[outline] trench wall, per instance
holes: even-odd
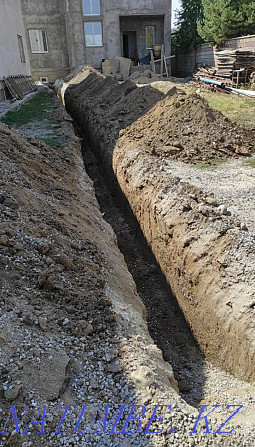
[[[162,174],[159,163],[155,157],[138,149],[135,144],[127,146],[122,136],[123,130],[134,121],[147,112],[164,97],[149,86],[138,90],[129,80],[120,86],[112,80],[92,73],[79,85],[68,87],[65,96],[65,102],[68,111],[79,125],[102,162],[111,181],[116,183],[124,193],[149,245],[174,293],[185,316],[203,352],[214,363],[241,378],[251,381],[255,380],[254,361],[254,329],[249,315],[236,307],[235,311],[225,304],[229,301],[237,302],[241,289],[226,285],[226,273],[219,260],[223,259],[227,250],[231,248],[234,242],[229,234],[217,232],[206,219],[193,223],[192,219],[197,205],[189,197],[195,194],[202,199],[203,192],[197,190],[191,185],[180,182],[177,177]],[[247,289],[247,300],[251,292]]]

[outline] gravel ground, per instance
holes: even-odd
[[[171,297],[157,277],[157,272],[155,267],[146,256],[138,237],[134,236],[137,232],[136,227],[125,207],[121,204],[120,197],[114,195],[114,190],[110,187],[111,183],[107,183],[105,174],[99,161],[85,142],[84,147],[84,157],[86,169],[94,182],[96,195],[105,218],[112,226],[118,238],[118,244],[124,256],[128,266],[136,282],[140,296],[147,308],[148,325],[152,336],[164,354],[164,358],[168,360],[173,367],[181,392],[182,398],[195,407],[202,405],[212,405],[220,404],[224,408],[231,403],[244,406],[240,413],[236,417],[237,428],[239,435],[233,439],[233,445],[242,445],[241,440],[242,436],[247,437],[253,442],[253,431],[255,424],[255,389],[253,385],[239,379],[221,370],[205,360],[191,336],[188,326],[174,305]],[[168,162],[164,165],[164,173],[170,172],[182,179],[182,173],[185,183],[191,174],[185,175],[186,165]],[[225,412],[220,411],[214,415],[223,424]],[[195,171],[202,175],[205,171],[188,166],[191,172]],[[204,192],[211,193],[210,189],[202,188]],[[218,440],[214,439],[212,445],[218,445]],[[243,236],[247,236],[247,232],[243,232]],[[239,163],[236,159],[233,164]],[[216,196],[220,203],[220,197]],[[205,172],[210,175],[211,171]],[[201,184],[196,186],[201,188]],[[204,445],[199,443],[194,445]],[[250,188],[245,182],[246,187]]]
[[[180,177],[184,181],[201,189],[209,194],[213,194],[220,204],[225,204],[233,216],[237,216],[241,221],[247,225],[250,234],[255,234],[255,157],[254,156],[245,160],[235,159],[229,160],[220,164],[217,168],[204,167],[189,165],[183,165],[182,163],[165,160],[163,166],[166,171]],[[254,167],[251,166],[254,162]]]
[[[2,151],[0,204],[2,216],[0,231],[2,289],[0,303],[1,391],[0,396],[2,428],[11,403],[17,406],[19,418],[26,404],[32,404],[29,423],[43,405],[47,404],[45,436],[38,435],[38,426],[18,435],[8,426],[7,434],[0,438],[0,446],[90,446],[115,447],[171,446],[250,446],[254,444],[254,423],[246,409],[234,424],[236,428],[231,435],[204,434],[205,427],[202,422],[197,435],[190,435],[198,415],[197,409],[188,405],[175,391],[176,386],[170,364],[164,362],[160,351],[149,336],[143,317],[144,308],[136,293],[136,287],[116,246],[114,232],[104,220],[96,202],[92,186],[82,166],[77,139],[73,134],[69,118],[57,106],[55,119],[58,123],[57,134],[68,142],[66,147],[54,150],[35,139],[12,131],[1,125],[0,134]],[[81,423],[81,430],[85,430],[94,417],[97,405],[109,405],[113,412],[123,404],[146,404],[147,411],[144,421],[148,422],[154,405],[173,405],[164,420],[166,428],[162,434],[109,435],[73,433],[81,405],[90,404],[85,426]],[[249,401],[249,411],[253,410],[253,388],[205,363],[204,370],[206,377],[204,396],[207,404],[230,404],[229,396],[239,403],[242,392],[245,402]],[[58,405],[78,405],[77,414],[71,411],[61,433],[54,433],[61,417],[56,412]],[[162,424],[157,420],[151,430],[161,430]],[[219,427],[219,422],[209,418],[214,430]],[[167,433],[173,425],[175,432]]]

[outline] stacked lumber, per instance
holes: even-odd
[[[234,70],[244,69],[248,71],[248,76],[252,72],[255,67],[255,52],[254,48],[249,48],[245,48],[234,50],[227,49],[218,51],[215,52],[216,60],[217,75],[223,78],[230,78]]]
[[[245,49],[240,49],[236,51],[235,69],[239,69],[244,68],[251,69],[252,72],[254,68],[255,70],[255,49],[253,48],[243,48]]]

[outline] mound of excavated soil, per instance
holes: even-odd
[[[78,67],[73,71],[64,79],[60,79],[56,80],[53,87],[56,93],[62,100],[64,99],[64,95],[66,90],[69,85],[78,84],[85,80],[90,74],[97,73],[98,77],[101,74],[95,70],[92,66],[88,65],[83,65]]]
[[[66,83],[71,84],[77,84],[81,82],[91,73],[98,73],[92,66],[88,65],[83,65],[78,67],[67,76],[64,80]]]
[[[254,146],[254,135],[249,131],[239,128],[220,113],[211,109],[206,101],[197,94],[187,95],[183,92],[177,91],[171,96],[166,96],[150,86],[140,88],[136,86],[129,80],[120,85],[110,77],[105,78],[88,67],[82,75],[86,77],[81,83],[71,86],[66,92],[65,98],[67,107],[77,121],[92,119],[95,127],[98,127],[98,139],[100,133],[100,143],[104,143],[107,150],[112,150],[121,130],[121,144],[134,144],[155,155],[164,158],[177,159],[189,163],[205,162],[218,157],[235,157],[239,155],[249,155]]]
[[[100,141],[105,143],[109,148],[109,144],[112,149],[115,142],[119,135],[119,131],[127,127],[147,112],[161,99],[163,99],[164,95],[150,86],[142,88],[138,88],[132,81],[128,80],[121,84],[119,84],[110,77],[105,78],[95,73],[90,73],[84,81],[77,85],[71,85],[67,90],[65,96],[65,100],[68,110],[75,116],[77,123],[84,120],[86,121],[89,116],[94,120],[95,126],[98,126],[98,137],[100,134]]]
[[[0,445],[18,446],[22,445],[51,446],[73,444],[74,428],[82,405],[86,402],[108,404],[115,411],[125,402],[148,402],[147,406],[151,415],[154,402],[178,402],[178,417],[175,422],[186,420],[190,410],[173,389],[176,385],[171,366],[163,361],[162,355],[149,336],[144,319],[145,309],[137,294],[135,285],[115,241],[115,236],[109,225],[104,221],[95,198],[92,184],[85,172],[82,161],[79,142],[74,134],[70,118],[56,103],[51,116],[58,135],[63,137],[66,147],[52,148],[31,136],[16,132],[0,123],[0,142],[1,152],[0,175],[0,261],[1,281],[0,304],[0,401],[1,413],[0,430],[2,434]],[[3,429],[12,404],[16,406],[18,420],[22,421],[22,432],[38,413],[43,404],[47,404],[47,413],[49,417],[43,438],[39,439],[36,429],[27,434],[14,435],[15,426],[11,416],[4,434]],[[55,432],[62,415],[56,410],[61,402],[78,404],[77,412],[71,415],[60,436],[54,440],[51,435]],[[79,435],[79,445],[95,445],[95,433]],[[126,445],[124,435],[115,442],[112,446]],[[26,405],[32,405],[23,421],[21,413]],[[108,438],[100,440],[100,446],[109,446]],[[184,443],[188,442],[189,435],[187,431],[183,435]],[[197,416],[192,415],[190,421],[194,424]],[[90,418],[94,415],[93,405]],[[156,440],[150,445],[158,445]]]
[[[219,112],[215,111],[209,107],[206,101],[197,94],[189,95],[179,93],[158,103],[151,111],[132,125],[127,131],[123,133],[123,142],[127,143],[127,139],[153,154],[161,157],[175,159],[185,162],[201,162],[210,160],[219,157],[232,157],[238,155],[248,155],[254,147],[254,140],[251,132],[239,128],[232,123]]]

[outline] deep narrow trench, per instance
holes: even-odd
[[[112,227],[117,237],[119,248],[123,255],[136,284],[139,295],[147,310],[147,320],[150,333],[158,347],[162,350],[164,359],[172,365],[175,377],[178,383],[181,395],[189,404],[197,407],[202,398],[205,379],[203,368],[205,360],[178,305],[145,240],[137,222],[131,211],[127,201],[120,192],[118,187],[107,174],[101,162],[93,152],[86,138],[80,134],[83,139],[82,149],[84,162],[86,170],[93,182],[97,199],[104,218]]]

